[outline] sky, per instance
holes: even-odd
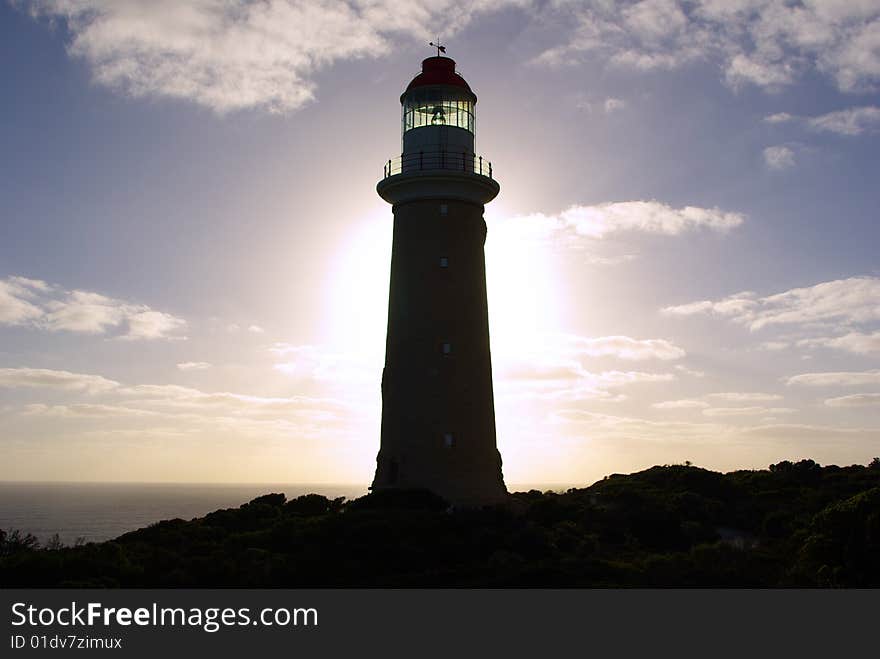
[[[880,0],[667,0],[327,1],[265,0],[0,0],[0,439],[0,480],[322,483],[369,484],[378,447],[392,224],[391,208],[374,193],[385,161],[400,154],[400,95],[438,34],[477,95],[476,150],[492,163],[502,193],[486,207],[488,292],[499,448],[507,483],[588,484],[609,474],[686,461],[723,471],[807,458],[826,464],[865,464],[880,453],[880,190]]]

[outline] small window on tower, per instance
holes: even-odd
[[[448,205],[446,204],[440,204],[440,214],[443,216],[447,215],[448,211]]]
[[[453,433],[444,433],[443,438],[444,448],[452,448],[456,445],[455,441],[455,437]]]
[[[442,345],[442,352],[444,355],[448,355],[452,353],[452,344],[448,342],[444,342]]]
[[[443,268],[448,268],[448,258],[446,257],[440,257],[440,267]]]

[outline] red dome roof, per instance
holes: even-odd
[[[416,87],[435,85],[449,85],[463,88],[472,93],[468,84],[463,77],[455,72],[455,61],[447,57],[435,56],[424,59],[422,63],[422,71],[409,83],[406,92]]]

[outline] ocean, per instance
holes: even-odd
[[[72,544],[81,538],[85,541],[103,541],[162,520],[180,518],[188,520],[222,508],[237,507],[262,494],[281,492],[290,498],[309,493],[321,494],[329,498],[344,497],[351,499],[367,494],[366,485],[240,484],[82,483],[30,482],[0,482],[0,529],[7,530],[15,529],[32,534],[44,542],[56,534],[63,544]],[[563,491],[569,486],[525,484],[508,486],[511,492],[533,489]]]
[[[15,529],[32,534],[45,541],[57,533],[62,543],[72,544],[79,538],[89,541],[103,541],[162,520],[180,518],[188,520],[222,508],[237,507],[262,494],[281,492],[291,498],[313,492],[332,498],[340,497],[355,498],[367,493],[366,486],[282,484],[199,484],[0,482],[0,529]]]

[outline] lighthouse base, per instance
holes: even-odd
[[[387,490],[427,489],[442,497],[452,504],[459,506],[472,507],[502,503],[506,500],[508,493],[503,480],[500,453],[496,450],[493,455],[487,455],[481,460],[471,460],[466,465],[448,452],[408,454],[387,454],[381,450],[378,456],[376,474],[371,488],[373,492]]]

